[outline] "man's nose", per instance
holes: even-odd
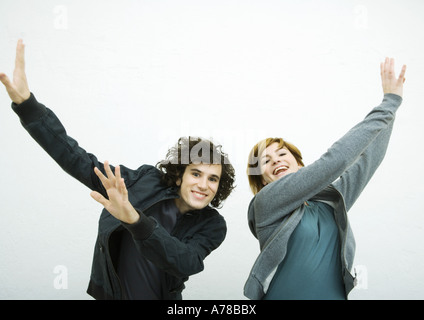
[[[206,190],[207,188],[207,178],[201,178],[198,182],[198,187],[203,190]]]

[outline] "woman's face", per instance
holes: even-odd
[[[260,157],[261,170],[262,174],[262,183],[266,185],[281,178],[287,174],[297,172],[302,166],[298,164],[296,159],[292,154],[286,147],[280,148],[278,143],[276,142],[266,148],[263,152]]]

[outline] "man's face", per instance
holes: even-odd
[[[177,186],[180,186],[179,195],[180,193],[180,198],[176,200],[176,204],[181,213],[185,213],[191,210],[196,210],[204,208],[212,201],[216,194],[218,189],[222,170],[222,166],[219,164],[189,164],[186,168],[182,178],[177,181]]]

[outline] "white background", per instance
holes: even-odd
[[[243,299],[243,285],[259,251],[257,242],[248,229],[246,215],[251,196],[245,173],[248,152],[257,141],[269,136],[281,136],[300,147],[307,165],[317,159],[331,144],[365,116],[382,98],[379,64],[386,56],[395,57],[397,73],[402,63],[408,66],[403,104],[399,110],[390,146],[384,162],[350,213],[352,227],[357,241],[356,265],[361,284],[350,294],[350,299],[424,299],[423,214],[423,160],[424,40],[424,2],[419,0],[326,1],[216,0],[212,1],[70,0],[54,1],[0,0],[0,70],[12,76],[17,39],[23,38],[26,45],[27,74],[30,88],[39,101],[55,111],[72,137],[100,160],[135,168],[145,163],[156,164],[180,136],[198,135],[221,143],[233,162],[237,175],[237,188],[220,211],[228,223],[228,234],[224,243],[205,260],[205,271],[191,277],[183,294],[185,299]],[[92,299],[86,293],[101,206],[89,197],[89,190],[62,171],[22,128],[17,117],[10,108],[10,100],[3,88],[0,92],[1,199],[0,212],[0,299]]]

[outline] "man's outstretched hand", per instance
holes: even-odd
[[[5,87],[12,101],[17,104],[20,104],[26,100],[30,98],[30,93],[25,72],[25,47],[23,43],[22,39],[20,39],[17,44],[16,52],[15,69],[13,75],[13,81],[10,81],[9,77],[4,73],[0,73],[0,80]]]
[[[132,224],[138,221],[140,216],[128,200],[128,192],[123,178],[121,178],[120,168],[118,165],[115,169],[115,175],[112,171],[107,161],[105,161],[104,166],[107,177],[97,168],[94,168],[94,171],[102,183],[108,195],[108,199],[107,199],[97,191],[92,191],[90,195],[98,202],[104,206],[104,208],[116,218],[128,224]]]

